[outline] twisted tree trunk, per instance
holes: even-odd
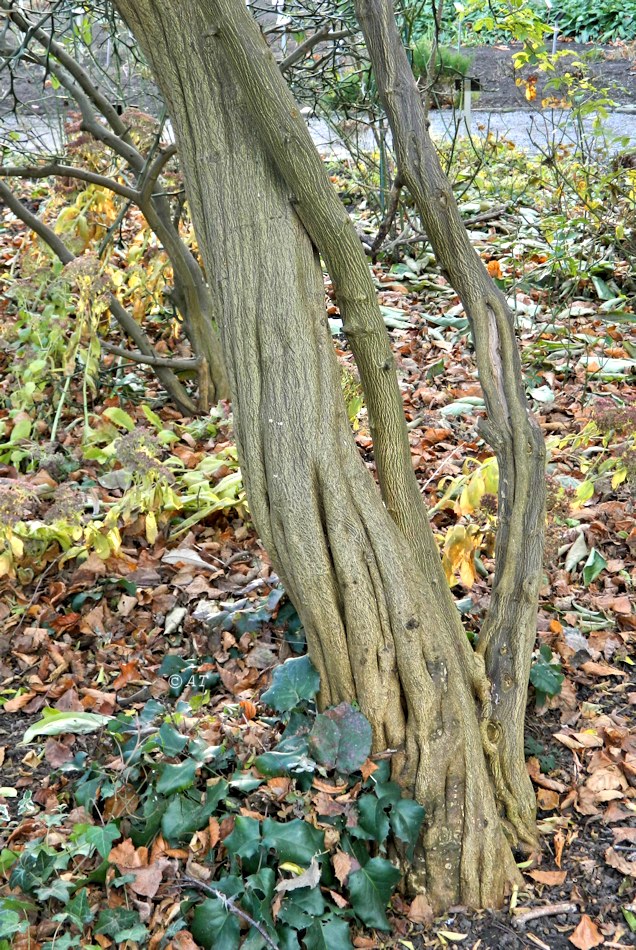
[[[191,0],[185,21],[179,0],[118,0],[118,5],[148,57],[170,106],[197,237],[205,260],[231,382],[238,446],[251,509],[258,531],[305,625],[311,656],[321,674],[321,703],[357,701],[372,725],[376,750],[393,749],[394,778],[426,807],[425,828],[408,876],[412,889],[425,890],[437,909],[461,903],[479,907],[498,904],[518,874],[504,831],[486,755],[479,707],[486,694],[483,664],[469,646],[448,589],[412,470],[394,365],[364,256],[352,225],[335,196],[303,122],[260,32],[241,0]],[[346,417],[326,315],[319,253],[324,257],[334,281],[346,329],[358,360],[370,414],[383,499],[358,454]]]

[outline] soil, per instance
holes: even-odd
[[[550,80],[534,67],[525,67],[520,73],[516,73],[512,61],[513,54],[521,49],[520,45],[466,47],[463,52],[472,57],[471,77],[480,81],[481,90],[474,98],[474,110],[499,110],[518,109],[541,111],[541,99],[549,97],[560,98],[561,92],[545,84]],[[571,54],[558,65],[556,72],[562,75],[566,70],[578,74],[582,70],[574,64],[581,62],[588,63],[591,77],[599,90],[607,89],[607,93],[620,110],[636,111],[636,47],[600,46],[562,42],[557,44],[557,51]],[[530,102],[526,97],[524,87],[516,84],[516,79],[520,76],[527,80],[532,76],[537,76],[536,98]]]

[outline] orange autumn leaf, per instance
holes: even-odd
[[[248,700],[241,700],[239,704],[244,716],[246,720],[251,720],[255,718],[257,714],[257,710],[256,706],[252,701]]]
[[[117,690],[121,688],[139,677],[138,662],[135,660],[123,665],[120,673],[112,683],[110,688]]]
[[[492,260],[487,263],[487,269],[490,276],[498,279],[502,278],[502,272],[500,262],[497,260]]]
[[[558,886],[564,883],[567,873],[566,871],[548,871],[535,870],[528,872],[528,876],[538,883],[548,886]]]
[[[604,939],[597,926],[588,915],[583,914],[579,923],[568,939],[579,950],[589,950],[594,947],[604,943]]]

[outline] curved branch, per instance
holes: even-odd
[[[284,73],[301,60],[317,45],[322,42],[334,42],[352,35],[353,31],[346,29],[330,33],[331,28],[330,24],[326,24],[302,42],[284,59],[279,64],[280,71]]]
[[[198,369],[202,362],[202,357],[186,358],[181,359],[169,357],[149,356],[137,351],[131,351],[107,342],[108,341],[100,341],[102,349],[108,352],[133,362],[151,366],[168,368],[179,371],[185,371]]]
[[[45,165],[23,166],[0,166],[0,177],[13,177],[33,179],[51,177],[71,178],[88,182],[105,188],[136,203],[140,203],[141,194],[136,190],[120,183],[111,178],[93,172],[89,170],[61,164],[57,162],[52,162]]]
[[[128,129],[106,96],[101,93],[91,80],[88,74],[74,58],[65,50],[63,46],[54,40],[51,34],[38,25],[31,24],[23,12],[16,8],[12,0],[0,0],[0,9],[5,10],[9,18],[24,35],[27,39],[33,36],[43,45],[49,55],[53,56],[69,73],[101,113],[116,134],[125,140],[128,135]]]

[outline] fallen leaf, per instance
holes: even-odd
[[[12,699],[5,702],[2,708],[4,712],[10,713],[17,712],[29,703],[37,694],[34,691],[16,696]]]
[[[563,884],[567,875],[567,871],[547,871],[536,870],[528,872],[528,876],[538,883],[550,886],[558,886]]]
[[[537,789],[537,800],[540,808],[546,811],[554,810],[559,807],[559,801],[560,801],[558,792],[542,788]]]
[[[593,676],[609,676],[624,677],[628,674],[609,665],[591,661],[581,664],[580,669],[587,674]]]
[[[408,917],[412,922],[419,923],[429,926],[432,922],[434,918],[434,914],[431,906],[423,894],[418,894],[411,903],[408,913]]]
[[[597,926],[588,915],[583,914],[579,923],[568,939],[579,950],[589,950],[594,947],[604,943],[604,939]]]
[[[321,873],[321,868],[315,855],[311,860],[309,868],[299,875],[293,878],[281,880],[276,886],[275,890],[281,893],[285,893],[302,887],[316,888],[319,884]]]
[[[636,861],[629,861],[616,852],[613,847],[609,847],[605,853],[605,862],[617,870],[622,874],[636,878]]]
[[[353,868],[353,858],[349,855],[341,851],[337,851],[331,858],[332,864],[336,877],[341,884],[345,883],[349,874]]]

